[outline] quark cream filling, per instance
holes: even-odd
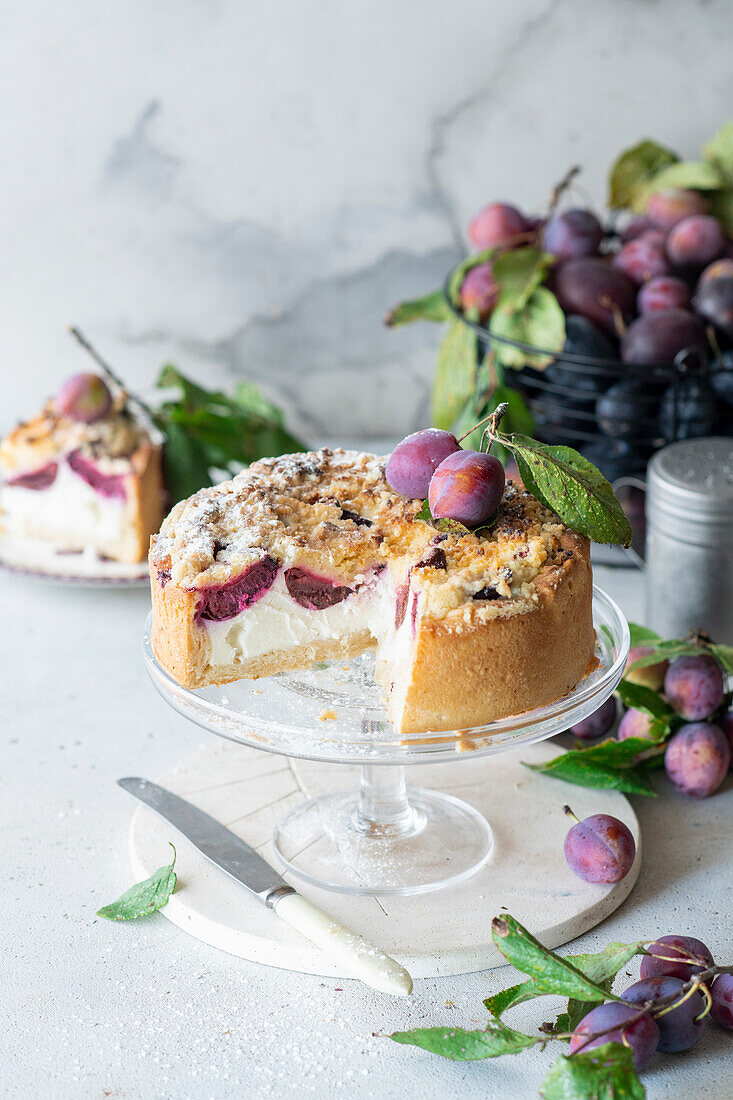
[[[387,569],[378,575],[372,575],[350,596],[333,606],[317,610],[302,607],[291,598],[285,582],[284,570],[280,569],[271,587],[250,607],[228,620],[203,622],[210,644],[209,666],[223,666],[247,662],[272,651],[283,651],[307,645],[315,641],[334,640],[366,632],[379,639],[385,634],[394,615],[394,602],[390,597],[391,585]]]
[[[41,490],[6,484],[0,486],[0,525],[11,533],[26,534],[37,532],[39,536],[52,540],[56,536],[67,545],[73,540],[80,548],[89,543],[113,542],[120,540],[124,531],[125,500],[101,495],[71,469],[64,458],[60,458],[55,479],[51,485]]]

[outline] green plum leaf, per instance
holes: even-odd
[[[499,950],[516,968],[530,976],[541,993],[558,994],[597,1002],[608,999],[608,991],[597,982],[587,977],[571,963],[543,946],[510,914],[495,917],[492,921],[492,937]]]
[[[608,204],[611,209],[631,207],[635,212],[643,212],[648,192],[648,186],[663,169],[676,163],[679,159],[675,153],[655,142],[647,139],[621,153],[610,170],[608,190]]]
[[[385,317],[385,324],[389,327],[396,327],[416,321],[425,321],[437,323],[447,322],[453,319],[453,315],[449,307],[442,289],[440,289],[417,299],[401,302],[389,311]]]
[[[712,164],[717,172],[723,177],[728,187],[733,187],[733,121],[727,121],[718,132],[703,148],[703,154],[706,160]]]
[[[553,261],[553,255],[533,247],[525,247],[501,253],[493,263],[493,272],[500,291],[498,306],[508,311],[520,310],[524,308],[535,291],[541,284]]]
[[[553,293],[544,286],[536,286],[522,307],[516,308],[510,299],[500,298],[490,317],[489,330],[494,336],[542,349],[541,353],[524,350],[497,342],[495,349],[503,364],[518,369],[528,365],[538,369],[547,366],[564,346],[566,337],[565,316]]]
[[[630,646],[635,647],[645,645],[656,645],[662,641],[661,637],[651,629],[629,621],[630,639]]]
[[[147,916],[165,906],[176,886],[177,878],[174,868],[176,859],[176,848],[171,844],[173,851],[173,859],[171,863],[160,868],[147,879],[134,885],[126,891],[114,902],[99,909],[96,915],[111,920],[132,920]]]
[[[609,483],[595,466],[572,448],[542,444],[524,435],[505,436],[501,433],[497,438],[513,452],[525,487],[557,513],[564,524],[599,543],[619,543],[625,546],[630,545],[633,533],[628,520]]]
[[[470,1061],[491,1058],[507,1054],[515,1054],[544,1041],[542,1037],[530,1036],[509,1028],[497,1021],[490,1021],[485,1030],[466,1030],[459,1028],[420,1028],[409,1031],[393,1033],[390,1037],[397,1043],[416,1046],[454,1061]]]
[[[455,320],[440,345],[436,375],[434,379],[431,402],[432,421],[434,426],[447,430],[453,426],[474,389],[477,366],[477,338],[473,331],[461,321]]]
[[[607,1043],[596,1048],[567,1056],[562,1054],[551,1067],[540,1088],[540,1096],[545,1100],[644,1100],[646,1092],[635,1071],[632,1050],[620,1043]]]

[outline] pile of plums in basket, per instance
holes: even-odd
[[[528,366],[519,372],[506,371],[525,397],[535,417],[537,438],[576,446],[610,478],[643,466],[652,449],[664,441],[733,433],[733,244],[711,212],[708,198],[699,192],[672,188],[650,196],[645,214],[631,219],[622,230],[607,229],[591,210],[569,209],[543,223],[504,203],[494,203],[481,210],[469,225],[469,236],[476,249],[507,250],[536,243],[555,258],[545,281],[565,313],[567,335],[564,352],[540,371]],[[492,277],[493,260],[470,269],[461,288],[461,307],[475,310],[486,323],[497,301],[497,287]],[[671,367],[680,354],[686,371],[675,377]],[[570,356],[605,361],[602,365],[578,362]]]

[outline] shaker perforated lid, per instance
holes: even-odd
[[[649,505],[652,511],[656,508],[695,521],[705,519],[733,523],[733,438],[710,437],[677,442],[664,447],[653,456],[648,467],[648,483]]]

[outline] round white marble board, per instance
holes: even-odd
[[[463,798],[485,814],[494,830],[495,846],[488,863],[464,884],[416,897],[357,897],[318,889],[287,875],[288,881],[325,910],[393,955],[417,978],[473,972],[505,964],[490,936],[491,918],[504,908],[550,948],[566,943],[600,923],[624,902],[637,880],[642,859],[638,821],[627,799],[617,792],[586,789],[533,773],[521,763],[546,761],[562,750],[546,742],[491,757],[407,768],[410,785],[432,787]],[[346,979],[348,974],[220,870],[148,808],[140,805],[134,813],[130,835],[131,862],[136,879],[147,877],[170,858],[169,840],[176,845],[178,885],[162,914],[191,935],[236,956],[285,969]],[[273,829],[281,817],[306,799],[334,789],[357,788],[358,767],[292,760],[225,742],[188,759],[158,782],[210,813],[277,866],[272,844]],[[568,801],[579,818],[603,811],[623,819],[634,835],[638,851],[634,865],[624,880],[611,886],[590,886],[574,876],[565,863],[562,844],[570,824],[561,806]]]

